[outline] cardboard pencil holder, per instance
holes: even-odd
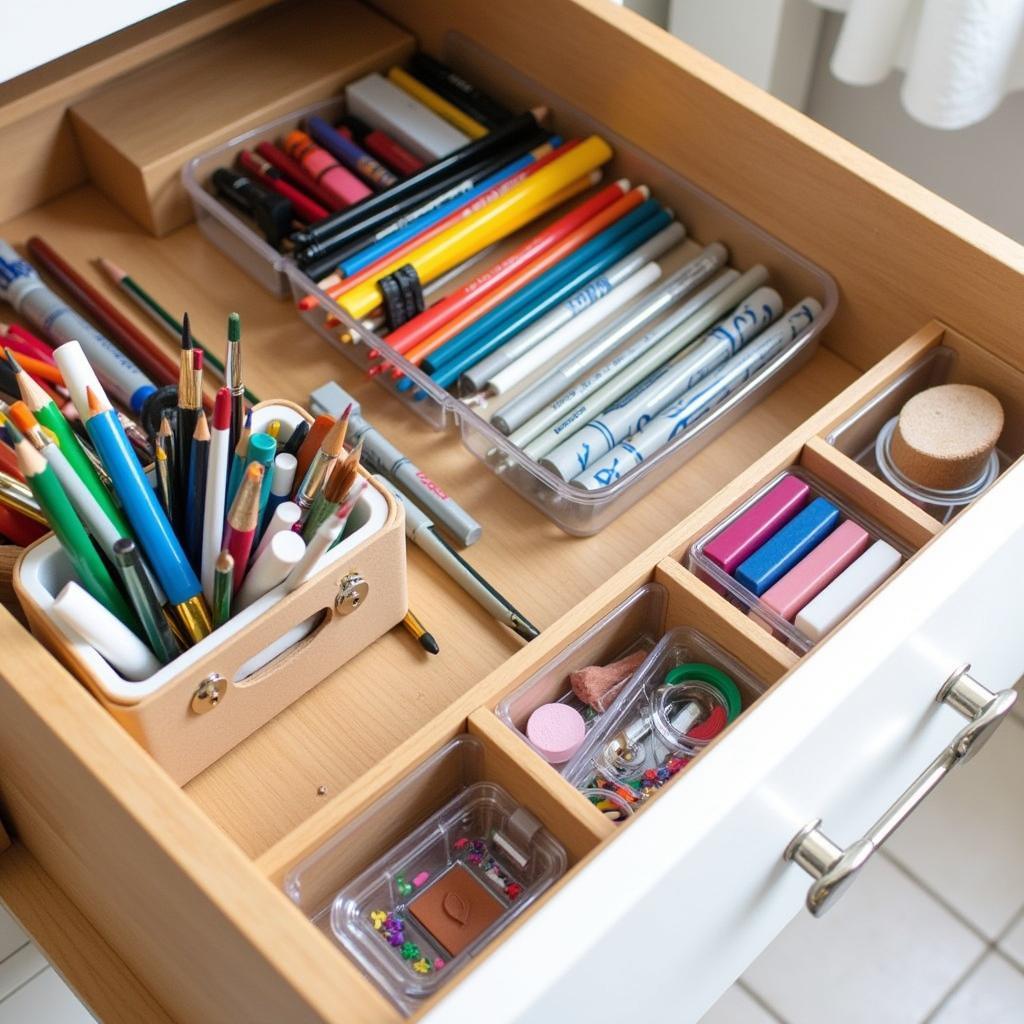
[[[351,515],[345,538],[327,553],[314,576],[291,594],[275,588],[149,678],[138,682],[125,680],[92,647],[53,620],[48,611],[65,583],[73,577],[71,566],[56,538],[51,533],[24,550],[14,570],[14,587],[34,635],[86,685],[93,695],[180,785],[188,781],[402,620],[407,610],[406,557],[403,507],[370,477]],[[252,410],[254,432],[280,419],[282,439],[308,414],[293,402],[263,402]]]

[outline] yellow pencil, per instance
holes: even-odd
[[[401,89],[472,139],[477,139],[489,133],[487,128],[399,67],[392,67],[387,74],[394,85]]]
[[[556,194],[583,181],[577,192],[588,186],[587,176],[611,158],[613,150],[599,136],[591,136],[498,198],[400,258],[389,262],[372,278],[362,282],[337,298],[338,303],[357,319],[365,318],[381,304],[382,298],[376,282],[407,264],[413,264],[421,284],[426,284],[483,249],[512,233],[539,215],[541,204]]]

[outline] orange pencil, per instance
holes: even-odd
[[[333,417],[321,415],[316,417],[296,455],[297,463],[294,480],[296,490],[301,483],[310,464],[320,447],[324,438],[334,425],[335,421]]]
[[[650,190],[645,186],[638,186],[601,211],[566,237],[553,248],[525,266],[518,272],[464,312],[455,317],[406,353],[406,358],[417,365],[431,353],[481,316],[521,289],[525,285],[556,264],[648,198]],[[394,368],[391,375],[396,379],[402,376],[401,369]]]
[[[61,372],[57,367],[30,356],[21,354],[17,357],[19,365],[34,377],[43,379],[60,387],[64,387],[64,381]]]

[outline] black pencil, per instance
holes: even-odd
[[[297,455],[298,451],[309,432],[310,424],[303,420],[298,423],[287,440],[282,449],[282,453]]]
[[[200,410],[191,442],[188,487],[184,502],[186,509],[186,540],[185,547],[194,569],[201,565],[206,483],[211,437],[207,419],[204,412]]]
[[[195,350],[191,337],[189,316],[185,312],[182,322],[181,345],[179,355],[179,373],[175,438],[175,478],[177,497],[175,526],[180,540],[185,538],[185,509],[188,503],[183,500],[188,491],[191,445],[200,406],[200,402],[194,393],[195,375],[193,354]]]

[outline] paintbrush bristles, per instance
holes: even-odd
[[[324,495],[327,501],[333,504],[338,504],[345,498],[358,476],[358,470],[361,452],[361,443],[349,453],[344,460],[336,464],[327,481],[324,490]]]

